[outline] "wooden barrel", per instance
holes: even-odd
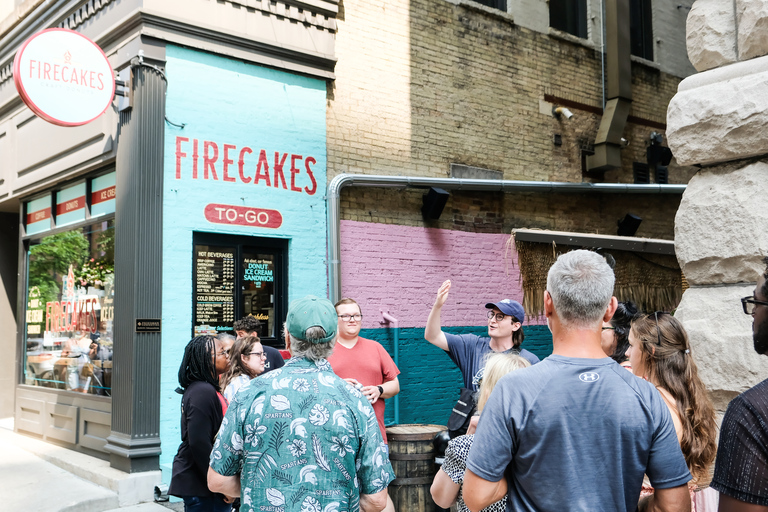
[[[389,494],[394,504],[395,510],[399,512],[432,512],[436,509],[430,493],[430,489],[436,470],[434,461],[435,457],[434,439],[437,434],[448,429],[443,425],[402,424],[390,426],[386,429],[389,447],[389,455],[396,477],[389,487]]]

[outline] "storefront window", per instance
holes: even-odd
[[[30,242],[28,253],[28,270],[26,324],[26,355],[24,367],[26,384],[107,396],[111,394],[114,289],[114,218],[43,237]]]

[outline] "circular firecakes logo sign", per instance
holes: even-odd
[[[583,382],[588,382],[586,383],[595,382],[600,378],[599,374],[598,374],[594,372],[584,372],[579,375],[579,379]]]
[[[100,47],[82,34],[68,29],[54,28],[39,32],[24,42],[15,57],[13,71],[15,86],[24,103],[38,116],[51,123],[62,126],[77,126],[89,123],[105,112],[114,98],[115,82],[112,67]]]

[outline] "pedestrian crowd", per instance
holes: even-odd
[[[548,272],[543,311],[552,336],[553,353],[542,360],[523,348],[525,311],[519,302],[509,299],[486,303],[489,335],[451,334],[442,331],[441,314],[453,284],[446,280],[440,287],[426,324],[424,339],[445,351],[461,372],[463,384],[447,425],[450,437],[442,466],[434,478],[430,491],[437,506],[465,511],[673,511],[768,512],[768,379],[732,400],[722,422],[718,444],[716,413],[698,372],[687,333],[678,319],[666,312],[641,313],[632,302],[620,302],[613,296],[614,272],[605,259],[596,252],[577,250],[560,255]],[[291,357],[285,362],[279,351],[260,342],[258,320],[249,316],[234,323],[236,335],[198,336],[187,344],[179,371],[182,441],[174,460],[169,494],[183,498],[186,512],[273,511],[327,512],[396,510],[387,488],[395,477],[390,461],[384,420],[385,400],[399,394],[398,367],[380,343],[360,337],[362,306],[348,297],[333,305],[326,299],[309,296],[291,303],[282,334]],[[768,354],[768,257],[752,296],[741,299],[744,313],[752,316],[754,351]]]

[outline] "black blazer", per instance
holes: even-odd
[[[171,479],[168,494],[179,497],[190,496],[209,497],[215,495],[207,487],[207,475],[210,456],[215,438],[223,419],[222,406],[215,388],[209,383],[197,381],[189,385],[182,396],[181,411],[181,431],[182,441],[173,462]]]

